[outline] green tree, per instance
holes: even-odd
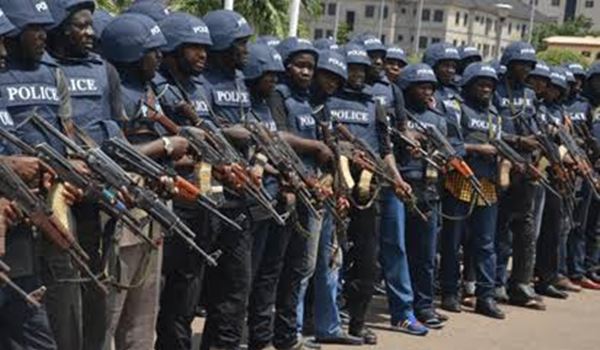
[[[234,3],[234,9],[242,14],[252,25],[257,35],[269,34],[286,37],[289,26],[289,18],[288,14],[289,0],[236,0]],[[211,10],[222,8],[223,4],[222,0],[171,0],[167,2],[171,9],[184,11],[195,15],[200,16]],[[130,0],[98,0],[99,6],[104,8],[113,13],[118,13],[129,6],[134,1]],[[319,0],[302,0],[301,5],[310,17],[319,16],[322,10],[321,3]]]
[[[581,63],[584,67],[588,65],[588,61],[581,54],[571,51],[560,49],[548,49],[542,52],[538,52],[537,57],[545,62],[550,65],[561,65],[567,63]]]
[[[535,27],[532,36],[532,45],[539,51],[545,50],[546,46],[542,39],[553,36],[596,36],[600,34],[598,31],[592,31],[593,22],[591,18],[581,15],[576,18],[565,22],[563,24],[551,23],[544,23]]]

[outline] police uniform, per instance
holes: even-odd
[[[434,98],[437,105],[437,109],[441,111],[449,117],[453,118],[458,123],[461,115],[460,106],[461,99],[460,96],[460,92],[454,81],[446,82],[439,82],[434,94]],[[446,43],[436,43],[429,46],[425,52],[422,59],[423,63],[428,64],[435,71],[438,64],[443,61],[455,61],[458,65],[460,61],[460,56],[458,50],[450,44]]]
[[[403,178],[410,184],[417,199],[417,205],[424,211],[429,213],[427,221],[410,211],[406,212],[406,247],[414,296],[414,311],[418,319],[423,321],[436,318],[433,304],[434,272],[437,236],[437,228],[440,196],[438,179],[427,176],[428,172],[426,162],[420,159],[414,158],[407,150],[403,150],[398,154],[399,167]],[[405,92],[405,97],[407,113],[411,113],[415,118],[425,125],[436,128],[444,135],[448,134],[448,123],[445,115],[437,110],[428,109],[427,107],[418,105],[406,98],[406,92],[413,84],[424,83],[437,84],[437,80],[432,69],[426,64],[408,65],[403,71],[399,80],[399,85]],[[408,119],[406,125],[407,130],[420,131],[414,122]],[[425,333],[416,328],[414,333]],[[392,323],[404,321],[392,319]]]
[[[496,156],[486,156],[475,153],[468,153],[464,158],[480,181],[485,198],[492,205],[488,205],[474,193],[472,185],[465,178],[454,172],[449,173],[445,183],[446,195],[443,205],[444,211],[447,215],[457,217],[467,217],[460,220],[444,220],[441,238],[441,263],[440,276],[443,299],[452,296],[458,300],[460,275],[458,255],[462,235],[466,232],[472,232],[469,248],[473,257],[473,267],[475,271],[477,307],[491,303],[495,304],[494,297],[495,275],[496,271],[494,246],[498,205],[498,199],[496,191],[497,161]],[[469,101],[468,91],[463,91],[464,103],[461,107],[461,132],[466,144],[486,144],[493,138],[501,138],[501,121],[494,107],[490,105],[483,107]],[[485,78],[497,82],[496,71],[489,66],[478,63],[473,63],[465,69],[461,82],[463,88],[478,79]]]
[[[512,179],[510,188],[501,197],[498,218],[498,228],[496,244],[497,262],[496,287],[504,287],[506,283],[506,271],[511,245],[512,247],[513,266],[507,292],[512,302],[524,305],[535,298],[535,293],[529,286],[532,277],[535,251],[535,237],[533,207],[536,190],[540,186],[528,179],[521,176]],[[532,117],[535,112],[535,92],[521,83],[511,85],[505,75],[501,78],[496,89],[493,103],[502,118],[503,131],[507,134],[526,136],[530,134],[529,129],[526,125],[533,127]],[[508,68],[506,75],[510,74],[510,65],[512,61],[519,61],[530,62],[533,66],[536,62],[535,51],[528,43],[516,42],[509,45],[505,50],[500,63]],[[523,151],[522,155],[530,159],[532,154]],[[508,232],[512,230],[512,241]]]
[[[276,306],[278,310],[274,323],[275,333],[273,343],[276,347],[285,348],[293,346],[299,342],[297,335],[303,327],[304,299],[309,281],[315,270],[322,223],[322,218],[313,216],[301,203],[297,203],[295,207],[297,224],[305,230],[305,234],[298,232],[296,223],[291,223],[287,227],[292,233],[286,254],[285,261],[278,288],[278,295]],[[309,100],[311,92],[293,85],[287,77],[283,77],[268,101],[272,114],[279,130],[288,132],[305,139],[317,140],[317,123]],[[304,52],[312,54],[317,62],[318,52],[308,40],[291,37],[284,40],[277,46],[277,50],[281,56],[285,66],[296,54]],[[311,154],[302,154],[300,157],[308,169],[316,173],[318,171],[316,158]]]
[[[200,298],[205,268],[204,260],[195,252],[189,249],[183,241],[174,237],[168,237],[164,243],[163,271],[162,269],[163,280],[160,298],[160,311],[158,316],[156,349],[190,349],[192,341],[192,333],[191,324],[195,315],[195,309]],[[196,125],[199,121],[208,119],[210,108],[202,76],[190,75],[179,81],[172,74],[170,66],[164,63],[159,72],[163,78],[155,80],[154,90],[160,97],[160,104],[166,115],[179,125],[188,126]],[[174,12],[158,23],[168,43],[161,49],[165,55],[176,55],[180,47],[187,44],[209,47],[212,43],[207,26],[200,19],[186,13]],[[208,213],[194,204],[174,199],[173,206],[175,212],[196,235],[196,242],[202,249],[207,249],[214,238],[210,234]],[[183,115],[176,107],[181,103],[188,103],[194,111],[194,116]],[[179,170],[180,175],[192,181],[197,181],[193,171]]]
[[[113,275],[119,276],[119,283],[130,286],[124,290],[112,289],[108,299],[108,325],[106,335],[107,341],[104,349],[109,350],[113,336],[116,349],[148,349],[153,348],[158,306],[160,271],[162,263],[162,249],[153,251],[125,228],[118,227],[115,234],[115,250],[109,256],[109,269]],[[149,17],[139,14],[128,13],[117,17],[111,21],[102,34],[101,40],[103,55],[117,68],[121,81],[121,91],[124,110],[127,120],[119,121],[127,139],[133,144],[142,144],[153,141],[165,134],[164,130],[147,118],[148,109],[146,103],[160,111],[160,105],[149,81],[143,81],[131,71],[130,67],[141,59],[149,50],[156,50],[165,45],[166,41],[157,24]],[[144,229],[150,238],[158,236],[161,228],[155,221],[150,221]],[[148,215],[141,211],[133,212],[142,221]],[[163,158],[158,162],[165,162],[169,159]]]

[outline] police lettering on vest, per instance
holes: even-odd
[[[26,101],[59,101],[56,87],[52,86],[38,85],[28,85],[24,86],[7,86],[6,88],[7,94],[7,98],[10,105],[12,101],[13,102]]]
[[[76,78],[72,78],[70,79],[69,80],[69,91],[72,92],[94,92],[98,91],[98,87],[95,79],[83,78],[80,79]]]
[[[354,123],[365,124],[369,123],[369,115],[367,112],[352,110],[337,110],[333,109],[330,114],[338,120],[345,123]]]
[[[248,93],[244,91],[228,90],[215,90],[216,103],[242,103],[247,104],[250,102]]]
[[[14,126],[14,122],[12,118],[9,113],[5,110],[0,110],[0,125],[4,128],[9,128]]]

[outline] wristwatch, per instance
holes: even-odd
[[[171,155],[174,150],[173,145],[171,141],[168,137],[163,137],[161,140],[163,141],[164,147],[165,152],[167,156],[171,156]]]

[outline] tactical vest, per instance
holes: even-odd
[[[531,133],[527,129],[522,123],[527,123],[533,127],[532,116],[536,113],[535,100],[536,102],[535,92],[531,89],[524,86],[515,87],[509,90],[502,79],[497,85],[493,99],[493,103],[502,119],[503,131],[509,134],[527,135]],[[519,117],[514,117],[515,112]]]
[[[461,130],[466,143],[477,144],[487,143],[489,139],[500,136],[501,131],[501,126],[495,108],[492,107],[485,110],[478,108],[472,107],[465,103],[462,107]],[[480,178],[487,178],[491,180],[495,180],[497,172],[497,168],[496,157],[485,156],[478,154],[468,154],[465,158],[468,163],[472,168],[476,176]]]
[[[556,103],[544,103],[538,107],[539,111],[539,120],[544,123],[556,126],[557,125],[563,125],[565,120],[564,115],[564,111],[561,105]]]
[[[276,90],[283,98],[287,114],[287,124],[293,133],[303,138],[310,139],[317,139],[317,121],[313,114],[312,108],[308,100],[308,95],[304,96],[297,92],[292,90],[287,84],[278,84]],[[316,159],[311,155],[306,154],[301,156],[306,165],[312,167],[316,166]]]
[[[188,101],[192,106],[198,117],[204,120],[210,120],[210,111],[211,109],[209,96],[206,91],[202,77],[192,77],[189,81],[183,82],[176,82],[166,73],[163,75],[166,79],[157,80],[155,89],[158,95],[162,96],[160,100],[161,105],[168,117],[175,121],[178,125],[193,125],[192,121],[187,117],[176,112],[176,105],[182,101]]]
[[[434,94],[438,110],[443,111],[447,117],[453,118],[454,121],[458,124],[461,118],[461,108],[460,106],[462,99],[459,93],[458,89],[453,86],[445,86],[439,85]]]
[[[67,79],[71,100],[74,122],[85,129],[89,134],[98,144],[102,144],[104,140],[120,135],[119,125],[111,118],[112,114],[109,98],[110,98],[110,91],[106,64],[100,57],[93,55],[86,59],[80,60],[58,60],[64,72]]]
[[[353,135],[365,141],[376,153],[380,153],[379,137],[376,127],[376,106],[372,95],[365,93],[345,89],[330,98],[325,105],[326,109],[326,115],[330,118],[332,122],[339,122],[345,125]]]
[[[588,101],[583,97],[578,95],[573,98],[565,101],[564,105],[565,111],[573,123],[584,123],[588,122],[588,115],[589,117],[591,107]]]
[[[206,81],[205,87],[208,94],[210,103],[216,116],[224,118],[226,122],[234,124],[242,122],[245,119],[249,109],[251,107],[250,96],[243,79],[243,74],[237,70],[235,76],[229,75],[215,68],[206,71],[204,77]]]
[[[25,70],[19,63],[9,62],[6,70],[0,73],[0,95],[5,99],[6,109],[10,114],[15,125],[15,132],[22,140],[31,145],[35,145],[46,142],[61,153],[65,152],[64,146],[55,138],[36,127],[31,123],[24,123],[35,109],[37,113],[51,124],[62,131],[62,124],[58,118],[60,99],[57,87],[57,74],[58,66],[49,59],[45,59],[35,69]]]
[[[277,132],[277,126],[275,121],[273,118],[269,107],[265,101],[257,101],[252,98],[252,109],[259,122],[266,127],[269,131],[273,132]],[[278,182],[276,177],[269,175],[263,177],[263,184],[268,193],[273,197],[275,197],[278,191]]]

